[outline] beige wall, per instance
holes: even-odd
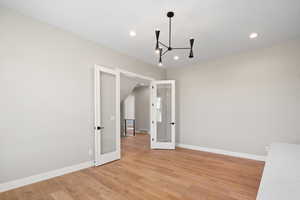
[[[167,79],[176,79],[177,93],[177,142],[185,144],[195,145],[232,151],[263,155],[267,154],[264,148],[272,142],[281,142],[300,143],[300,40],[295,40],[275,46],[271,48],[263,49],[245,53],[190,67],[174,68],[167,69]]]
[[[93,159],[93,155],[89,155],[89,150],[93,150],[94,122],[93,70],[94,64],[112,67],[119,67],[129,71],[160,79],[164,77],[164,70],[138,61],[70,33],[21,15],[8,9],[0,8],[0,95],[0,183],[84,162]]]
[[[136,130],[139,131],[148,131],[150,134],[150,90],[149,86],[139,86],[141,87],[136,87],[133,92],[133,93],[135,97],[135,110],[136,126]]]

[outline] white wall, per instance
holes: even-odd
[[[135,119],[135,96],[132,94],[130,94],[123,102],[123,107],[124,119]]]
[[[25,17],[7,9],[0,8],[0,89],[1,93],[0,102],[0,183],[41,173],[91,160],[93,156],[88,154],[89,149],[93,149],[94,127],[93,120],[94,106],[93,97],[93,70],[94,64],[112,67],[120,67],[129,71],[160,79],[164,77],[164,70],[138,61],[83,39],[73,34],[35,20],[29,17]]]
[[[272,142],[281,142],[300,143],[300,40],[295,40],[268,48],[245,53],[190,67],[174,68],[167,69],[167,79],[175,79],[177,90],[177,142],[185,144],[195,145],[232,151],[263,155],[266,154],[264,147]]]
[[[139,131],[148,131],[150,134],[150,90],[149,86],[139,86],[141,87],[136,87],[134,91],[135,101],[135,108],[136,126],[136,130]]]
[[[132,93],[133,89],[137,86],[138,82],[138,81],[132,78],[125,76],[121,74],[120,77],[120,101],[122,102],[128,95]]]

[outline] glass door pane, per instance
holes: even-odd
[[[105,72],[100,72],[100,115],[101,135],[100,133],[101,139],[100,138],[101,144],[101,154],[104,154],[116,151],[116,138],[117,134],[116,129],[116,77],[114,74],[110,74]]]
[[[157,142],[171,142],[172,133],[171,132],[172,112],[172,101],[171,97],[172,93],[172,89],[171,84],[158,84],[157,87],[156,108],[157,131]]]

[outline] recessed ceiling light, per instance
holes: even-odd
[[[135,37],[136,36],[136,32],[132,30],[129,32],[129,34],[131,37]]]
[[[250,34],[249,37],[251,39],[253,39],[258,37],[258,33],[254,32]]]
[[[177,56],[172,57],[175,59],[173,60],[178,60],[180,58]]]

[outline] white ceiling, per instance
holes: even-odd
[[[0,4],[17,10],[25,14],[72,32],[128,55],[135,57],[145,62],[157,65],[158,58],[154,52],[155,40],[154,30],[158,27],[161,31],[161,39],[167,42],[168,20],[165,15],[170,10],[175,11],[173,26],[173,44],[177,46],[189,46],[188,40],[191,36],[195,38],[194,59],[188,59],[188,51],[173,51],[163,58],[164,66],[171,67],[180,66],[184,67],[199,62],[210,59],[214,59],[238,52],[268,46],[278,42],[295,38],[300,36],[300,0],[294,0],[184,0],[113,0],[107,1],[93,0],[0,0]],[[248,35],[252,32],[258,32],[260,36],[254,40],[249,40]],[[129,37],[129,30],[135,30],[137,34],[135,38]],[[181,58],[177,61],[172,59],[175,54]]]

